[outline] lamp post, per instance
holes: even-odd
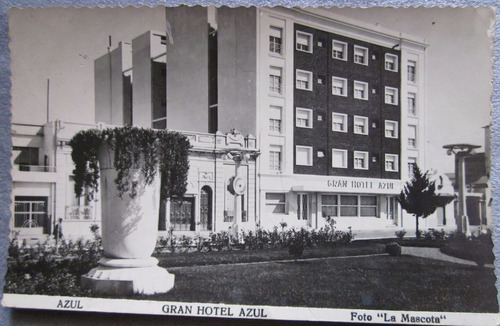
[[[442,147],[447,150],[447,155],[455,155],[458,160],[458,166],[455,168],[459,170],[456,171],[457,177],[457,181],[459,189],[459,199],[458,216],[456,217],[457,227],[457,232],[460,233],[465,233],[465,234],[469,232],[469,226],[466,207],[466,186],[465,159],[474,149],[482,147],[478,145],[466,144],[449,144]]]

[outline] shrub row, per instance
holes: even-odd
[[[310,230],[303,228],[299,229],[291,228],[286,230],[284,226],[280,231],[277,226],[271,231],[260,228],[254,231],[242,231],[237,238],[230,233],[225,231],[217,233],[211,233],[205,237],[198,235],[191,237],[184,235],[178,237],[171,232],[168,237],[160,237],[157,242],[156,250],[159,252],[167,250],[172,252],[193,250],[202,251],[242,249],[251,250],[258,250],[272,248],[278,248],[294,246],[300,243],[307,247],[318,245],[330,245],[349,244],[353,239],[353,235],[351,229],[347,231],[342,231],[336,230],[334,226],[328,225],[317,230]]]

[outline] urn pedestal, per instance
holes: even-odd
[[[124,193],[120,198],[114,181],[118,172],[113,168],[114,152],[107,146],[103,146],[99,152],[102,218],[102,243],[104,251],[104,257],[99,262],[99,266],[82,276],[82,286],[91,288],[98,293],[124,295],[136,293],[145,294],[165,293],[173,288],[175,275],[168,273],[166,269],[157,266],[158,260],[150,256],[155,249],[157,234],[160,197],[160,178],[158,174],[152,184],[147,185],[139,169],[129,170],[129,178],[134,194]]]

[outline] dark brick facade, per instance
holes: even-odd
[[[295,23],[295,36],[297,31],[313,34],[313,53],[294,50],[294,74],[297,69],[313,72],[312,91],[297,89],[294,84],[294,99],[295,107],[313,109],[313,128],[294,127],[294,145],[313,146],[313,166],[294,165],[294,173],[303,174],[400,179],[400,172],[385,172],[385,153],[397,154],[399,158],[398,171],[401,171],[401,94],[398,95],[398,105],[385,104],[385,86],[397,88],[400,94],[401,74],[400,51],[319,30]],[[348,168],[332,168],[332,148],[348,150]],[[332,112],[348,115],[348,128],[347,133],[332,131]],[[332,57],[332,39],[347,43],[348,49],[346,62]],[[354,169],[353,151],[369,152],[369,170]],[[332,76],[347,79],[347,97],[332,94]],[[353,124],[354,116],[368,117],[368,135],[355,134]],[[354,63],[354,45],[368,48],[368,65]],[[368,100],[354,99],[354,81],[368,83]],[[385,120],[398,121],[398,138],[393,139],[385,137]],[[398,71],[394,72],[385,70],[385,53],[398,55]],[[324,157],[318,157],[318,151],[324,152]],[[323,84],[318,83],[318,79],[324,80]]]

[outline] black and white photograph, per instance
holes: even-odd
[[[35,7],[9,8],[11,180],[6,266],[2,302],[3,307],[73,312],[127,314],[232,319],[394,324],[499,325],[500,319],[495,270],[492,172],[492,94],[495,11],[493,7],[242,7],[182,5],[143,7]]]

